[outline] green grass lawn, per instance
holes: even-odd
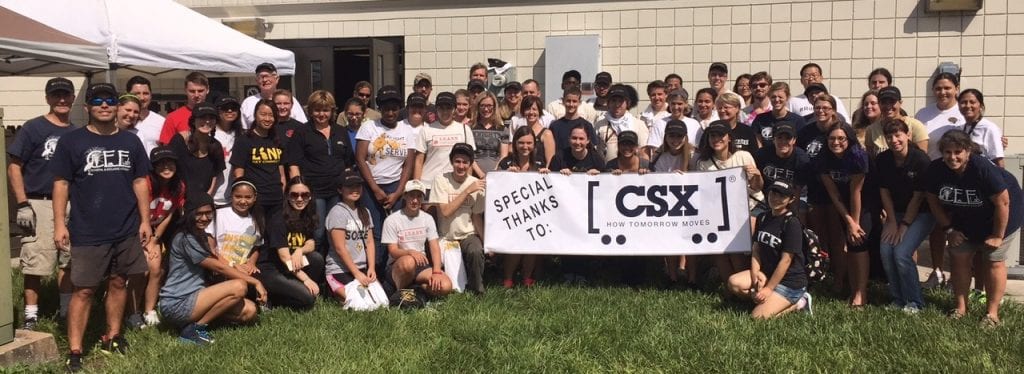
[[[84,362],[90,372],[117,373],[201,373],[442,372],[828,372],[1018,372],[1024,365],[1024,308],[1008,303],[1003,312],[1004,325],[994,330],[979,329],[980,306],[975,305],[969,316],[957,321],[947,319],[943,312],[953,304],[950,295],[937,290],[926,294],[931,305],[923,313],[913,316],[875,306],[859,312],[849,310],[842,301],[817,293],[814,316],[795,314],[771,321],[751,321],[747,304],[723,301],[715,291],[637,290],[608,284],[585,288],[567,287],[549,282],[530,289],[503,290],[493,285],[484,296],[454,295],[425,309],[410,311],[389,310],[366,313],[343,311],[336,302],[321,300],[312,312],[298,313],[278,308],[262,315],[257,326],[215,328],[216,343],[206,347],[179,344],[175,332],[156,328],[126,333],[132,347],[128,356],[106,356],[94,348]],[[62,353],[67,349],[64,333],[52,316],[42,321],[40,329],[55,334]],[[102,308],[96,304],[86,341],[96,340],[102,328]],[[6,369],[15,372],[61,372],[63,363]],[[876,284],[872,292],[875,301],[885,302],[884,289]],[[17,325],[21,322],[20,300],[16,300]],[[53,313],[55,304],[43,304],[44,313]],[[56,300],[50,284],[46,296]],[[20,276],[15,276],[16,290],[20,290]]]

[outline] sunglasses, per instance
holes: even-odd
[[[290,191],[289,196],[292,200],[308,200],[312,197],[310,192],[291,192]]]
[[[109,106],[117,106],[119,102],[117,98],[110,97],[102,98],[96,97],[98,98],[93,98],[88,101],[89,106],[100,106],[105,103]]]

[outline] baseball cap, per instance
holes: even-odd
[[[378,106],[379,107],[388,102],[398,102],[400,106],[404,100],[396,86],[391,85],[387,85],[389,86],[384,86],[379,89],[376,95],[375,101]]]
[[[448,105],[454,107],[456,104],[456,98],[454,94],[450,92],[440,92],[437,96],[435,103],[437,106]]]
[[[728,68],[726,64],[721,62],[714,62],[710,65],[709,70],[709,72],[715,71],[719,71],[723,73],[728,73]]]
[[[774,126],[773,132],[774,136],[782,135],[783,134],[787,134],[791,136],[791,137],[795,137],[797,133],[795,127],[792,123],[788,122],[780,122]]]
[[[888,86],[879,90],[878,96],[878,100],[881,101],[887,99],[895,101],[901,101],[901,91],[897,87],[893,86]]]
[[[424,183],[415,179],[413,179],[406,182],[404,190],[404,193],[409,193],[414,191],[418,191],[421,193],[425,194],[427,189]]]
[[[510,89],[513,89],[521,91],[522,90],[522,86],[520,82],[516,81],[511,81],[506,84],[504,88],[505,92],[506,91]]]
[[[820,83],[811,83],[805,88],[804,92],[804,96],[809,98],[810,97],[817,93],[822,92],[827,94],[828,91],[825,85]]]
[[[717,120],[712,122],[705,128],[704,132],[709,134],[714,133],[727,134],[731,132],[731,128],[728,122],[724,120]]]
[[[427,98],[423,95],[419,93],[415,92],[409,95],[406,100],[406,105],[409,106],[417,105],[420,106],[426,106],[427,102]]]
[[[449,157],[452,161],[456,155],[463,155],[468,157],[471,162],[474,158],[475,152],[473,148],[467,143],[456,143],[451,149]]]
[[[604,84],[609,85],[613,82],[611,74],[607,72],[599,72],[595,77],[594,83],[597,84]]]
[[[421,86],[421,83],[424,83],[425,80],[425,86],[432,86],[432,79],[430,75],[426,73],[421,72],[416,75],[413,82],[414,82],[414,87],[417,86]]]
[[[177,160],[178,158],[174,151],[168,146],[159,146],[151,150],[149,160],[150,158],[151,163],[155,164],[161,160],[166,159]]]
[[[218,98],[215,105],[219,109],[224,108],[230,106],[236,106],[236,107],[240,106],[239,102],[234,97],[227,95]]]
[[[57,77],[51,79],[47,81],[45,88],[45,93],[48,95],[61,91],[65,91],[73,94],[75,91],[73,83],[69,80],[65,78],[61,77]]]
[[[611,87],[607,95],[609,98],[612,97],[619,96],[624,98],[629,99],[630,96],[628,91],[624,85],[615,85]]]
[[[263,71],[266,71],[276,73],[277,69],[275,65],[269,62],[264,62],[260,64],[255,68],[255,73],[259,73]]]
[[[353,170],[354,171],[348,171],[339,176],[336,180],[336,184],[338,187],[351,186],[360,186],[365,182],[361,175],[357,172]]]
[[[677,119],[673,119],[666,122],[665,133],[667,135],[680,135],[684,136],[687,135],[687,128],[686,124],[682,121]]]
[[[631,144],[635,146],[639,144],[638,136],[636,132],[630,130],[626,130],[618,134],[618,144],[625,145]]]
[[[471,90],[477,89],[482,90],[486,89],[486,85],[483,80],[478,79],[474,79],[468,82],[467,89],[473,91]]]
[[[192,110],[192,118],[199,118],[203,116],[211,116],[218,117],[218,110],[214,106],[206,102],[202,102],[196,105]]]
[[[209,194],[203,193],[197,193],[195,194],[189,194],[186,200],[184,208],[185,212],[191,212],[196,210],[200,207],[207,205],[214,205],[213,198]]]
[[[87,88],[86,95],[86,100],[91,100],[97,97],[102,94],[108,95],[117,99],[118,95],[116,88],[112,85],[108,83],[94,83]]]
[[[774,191],[789,196],[794,197],[799,195],[799,191],[796,186],[789,182],[781,180],[776,180],[768,187],[768,191]]]

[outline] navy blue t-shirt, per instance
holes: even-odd
[[[776,118],[774,113],[766,113],[757,116],[751,125],[754,131],[763,141],[762,143],[766,145],[773,141],[773,130],[776,124],[783,122],[788,122],[794,125],[797,132],[799,132],[806,124],[805,120],[800,116],[792,112],[787,112],[787,115],[782,118]]]
[[[602,171],[606,164],[603,158],[599,156],[593,151],[588,151],[586,156],[581,161],[574,157],[570,148],[565,148],[553,158],[549,168],[552,172],[559,172],[563,169],[568,169],[572,172],[586,172],[592,169]]]
[[[818,177],[811,169],[811,165],[810,160],[805,151],[795,146],[789,157],[782,159],[777,155],[774,144],[770,144],[760,149],[754,156],[757,167],[761,172],[764,179],[764,186],[771,186],[776,179],[803,186],[807,185],[809,179]]]
[[[879,187],[888,190],[893,203],[894,210],[899,213],[905,213],[914,192],[925,190],[923,183],[925,173],[931,161],[926,152],[914,147],[909,147],[907,156],[902,165],[896,166],[892,149],[886,150],[878,155],[875,162]],[[922,200],[919,210],[921,212],[928,212],[927,203]]]
[[[579,124],[583,124],[587,132],[590,139],[597,139],[597,135],[592,124],[588,121],[582,118],[568,120],[563,117],[554,121],[549,125],[549,129],[552,133],[555,142],[556,150],[560,150],[570,147],[570,137],[572,128]]]
[[[279,167],[283,165],[283,150],[281,143],[287,140],[283,135],[280,140],[269,137],[262,137],[249,134],[236,138],[233,148],[230,163],[235,168],[240,168],[244,170],[244,177],[253,183],[256,187],[258,195],[257,203],[261,205],[279,204],[283,202],[283,187]]]
[[[758,217],[753,241],[759,244],[759,259],[762,272],[769,278],[774,274],[784,252],[792,253],[792,260],[780,284],[791,289],[798,289],[807,287],[808,281],[805,270],[805,261],[803,253],[803,229],[798,219],[790,213],[780,216],[776,216],[769,212]]]
[[[6,151],[9,155],[22,161],[22,173],[25,193],[31,195],[52,195],[54,177],[48,165],[55,152],[58,141],[64,134],[74,130],[74,126],[60,126],[51,122],[44,116],[39,116],[26,122],[16,135],[14,141]]]
[[[840,158],[830,151],[826,149],[825,154],[820,156],[818,161],[818,165],[816,169],[819,176],[826,176],[830,178],[838,190],[842,202],[849,210],[850,192],[850,184],[853,176],[858,175],[863,175],[868,173],[867,161],[867,156],[865,152],[853,153],[852,144],[849,149],[844,153],[844,157]],[[814,201],[831,201],[824,187],[819,191],[813,193],[822,193],[822,196],[814,196]],[[862,199],[862,212],[868,210],[868,204]],[[812,198],[810,191],[808,199]]]
[[[186,185],[187,196],[196,196],[196,194],[208,194],[214,177],[222,175],[222,171],[226,168],[223,147],[219,142],[211,137],[207,155],[199,158],[189,151],[186,141],[181,134],[175,134],[169,145],[177,156],[178,174]]]
[[[119,131],[111,135],[98,135],[84,127],[69,132],[58,141],[57,148],[49,166],[53,174],[69,182],[70,215],[69,230],[71,243],[76,246],[87,246],[113,242],[137,234],[140,223],[136,196],[133,189],[133,183],[136,178],[143,178],[150,172],[150,163],[144,148],[138,137],[126,131]]]
[[[926,173],[926,184],[928,192],[937,196],[940,202],[950,215],[953,227],[965,235],[971,242],[983,242],[992,232],[995,208],[990,197],[1007,190],[1010,196],[1009,222],[1004,234],[1004,238],[1017,230],[1021,226],[1022,207],[1020,187],[1014,177],[982,156],[972,154],[963,173],[959,175],[945,165],[942,159],[932,161]]]

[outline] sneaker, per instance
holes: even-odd
[[[939,288],[943,286],[947,283],[947,279],[942,271],[933,270],[928,277],[922,286],[922,288],[930,289],[935,288]]]
[[[915,306],[911,305],[907,305],[902,308],[903,312],[908,315],[914,315],[918,314],[921,310],[921,309]]]
[[[146,325],[142,315],[137,313],[129,315],[125,322],[129,329],[141,329],[147,326]]]
[[[155,326],[159,324],[160,320],[156,312],[157,311],[149,311],[144,314],[145,325],[148,326]]]
[[[22,329],[32,331],[37,327],[38,320],[35,316],[30,318],[26,318],[23,323],[22,328]]]
[[[190,344],[201,345],[211,344],[214,343],[214,339],[207,329],[209,326],[195,323],[191,323],[181,330],[179,337],[179,341]]]
[[[423,305],[417,296],[415,290],[410,288],[399,290],[398,308],[418,308],[423,306]]]
[[[112,338],[108,338],[104,335],[101,339],[101,344],[100,349],[102,353],[109,354],[118,353],[122,354],[126,354],[129,347],[128,343],[124,336],[119,334]]]
[[[67,373],[75,373],[80,371],[83,369],[82,364],[82,353],[79,351],[71,351],[68,355],[65,364],[65,368]]]
[[[810,315],[813,315],[813,299],[810,293],[805,292],[801,299],[797,303],[797,309],[805,312]]]

